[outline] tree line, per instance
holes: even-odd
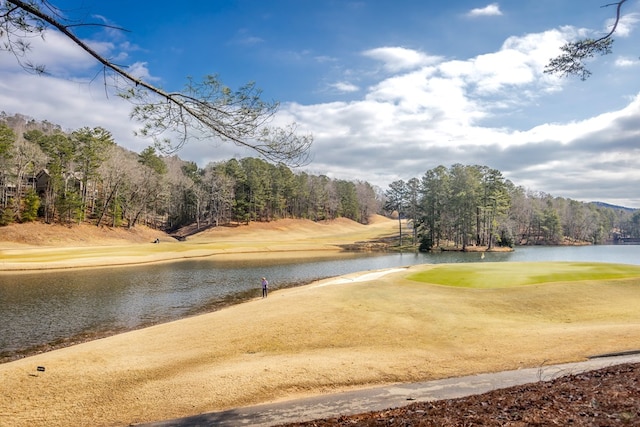
[[[429,170],[420,178],[392,182],[386,192],[386,210],[395,210],[411,227],[411,233],[404,239],[410,239],[410,243],[420,245],[421,250],[428,250],[434,247],[453,246],[464,249],[469,246],[482,246],[490,248],[494,246],[575,244],[585,243],[598,244],[627,241],[640,242],[640,211],[626,208],[581,202],[525,189],[504,178],[500,171],[485,166],[456,164],[448,168],[441,166]],[[400,244],[403,244],[402,222],[399,220]]]
[[[25,116],[0,113],[0,225],[38,220],[50,223],[91,223],[98,225],[133,227],[139,223],[172,232],[185,226],[201,227],[287,218],[302,218],[317,221],[342,217],[366,224],[372,214],[397,215],[401,227],[406,221],[411,228],[403,243],[418,244],[424,249],[452,245],[464,248],[471,245],[492,247],[496,245],[509,246],[526,244],[605,243],[618,239],[640,239],[640,211],[575,201],[525,189],[504,178],[500,171],[485,166],[456,164],[448,168],[440,166],[427,171],[422,177],[392,182],[385,191],[364,181],[347,181],[292,170],[282,163],[272,163],[256,158],[232,159],[208,164],[204,168],[175,156],[161,156],[152,146],[136,153],[118,146],[109,131],[102,128],[83,128],[68,132],[46,121],[38,122]]]
[[[118,146],[109,131],[102,128],[84,128],[64,133],[60,127],[47,122],[37,122],[20,115],[9,116],[3,113],[0,117],[0,224],[30,221],[40,218],[46,222],[88,222],[103,225],[132,227],[139,223],[171,231],[187,225],[196,224],[197,228],[234,222],[268,221],[280,218],[307,218],[315,221],[343,217],[363,223],[380,210],[380,192],[366,182],[341,180],[294,171],[282,163],[273,164],[258,158],[233,159],[209,164],[203,168],[174,156],[160,156],[152,146],[137,154]]]

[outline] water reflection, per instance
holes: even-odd
[[[586,247],[538,248],[521,248],[511,253],[487,253],[483,259],[479,253],[448,252],[431,254],[354,254],[318,259],[268,259],[245,261],[227,261],[214,257],[208,259],[135,267],[9,275],[0,275],[0,360],[21,352],[31,353],[36,349],[137,328],[156,323],[165,322],[216,308],[227,303],[258,296],[260,289],[260,277],[267,276],[273,289],[294,286],[315,280],[354,272],[427,263],[536,261],[595,261],[640,264],[640,246],[590,246]]]

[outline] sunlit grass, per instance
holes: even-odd
[[[165,234],[160,244],[153,244],[154,236],[145,241],[138,240],[122,244],[125,238],[115,239],[94,227],[75,228],[71,231],[64,227],[53,230],[45,229],[52,234],[46,236],[46,244],[23,238],[29,245],[17,245],[10,240],[0,247],[0,274],[20,271],[105,266],[128,265],[172,261],[216,255],[261,257],[265,254],[288,252],[298,257],[305,253],[310,257],[314,256],[311,251],[339,253],[343,245],[384,238],[396,233],[397,222],[379,217],[366,226],[349,220],[337,220],[325,223],[318,223],[306,220],[282,220],[232,227],[217,227],[189,237],[184,241],[175,241]],[[0,245],[3,239],[0,235]]]
[[[413,266],[363,280],[327,280],[305,286],[276,290],[266,299],[259,298],[209,313],[29,357],[0,365],[0,396],[10,396],[5,412],[24,422],[15,425],[32,426],[34,419],[45,420],[47,427],[74,425],[129,425],[143,414],[150,420],[172,419],[200,412],[217,411],[267,402],[359,388],[526,368],[543,369],[546,365],[582,360],[591,355],[637,349],[640,338],[640,267],[613,264],[541,262],[537,263],[486,263]],[[25,374],[46,365],[46,374],[31,378]],[[86,408],[98,406],[101,411],[87,412]],[[367,275],[344,275],[349,279]]]
[[[427,270],[409,275],[407,279],[426,283],[458,287],[483,289],[502,288],[553,282],[569,282],[589,280],[607,280],[640,277],[640,266],[621,264],[614,264],[579,262],[524,262],[522,263],[479,263],[439,265]]]

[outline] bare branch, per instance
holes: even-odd
[[[13,26],[23,32],[15,41],[10,41],[5,50],[25,55],[29,48],[28,43],[24,42],[25,35],[35,33],[43,34],[46,27],[50,27],[60,32],[101,64],[105,73],[108,69],[113,73],[120,96],[135,103],[131,116],[143,124],[140,134],[150,136],[163,151],[174,151],[180,148],[191,138],[207,139],[212,137],[254,150],[267,159],[294,165],[302,165],[308,161],[310,147],[313,139],[311,135],[299,136],[293,132],[297,126],[293,125],[286,129],[270,128],[269,124],[280,104],[264,102],[260,97],[262,93],[251,83],[234,92],[220,83],[216,76],[206,76],[201,83],[189,79],[183,92],[168,92],[137,77],[104,57],[75,35],[71,28],[84,24],[67,24],[54,13],[50,15],[40,10],[34,1],[4,0],[15,6],[0,17],[0,29],[10,34]],[[43,73],[45,68],[18,60],[24,67],[39,73]],[[179,140],[177,144],[172,144],[161,136],[167,133],[178,134]],[[56,10],[45,0],[40,2],[51,10]]]
[[[609,38],[614,34],[620,21],[621,15],[621,11],[622,5],[628,0],[621,0],[621,1],[604,5],[603,7],[617,6],[616,11],[616,18],[613,26],[609,33],[599,39],[595,40],[596,43],[601,41],[602,40]]]
[[[614,40],[612,38],[620,22],[622,5],[628,0],[621,0],[621,1],[604,5],[604,7],[616,6],[616,17],[613,25],[610,31],[605,35],[597,39],[585,39],[567,43],[561,47],[562,54],[550,60],[544,70],[545,74],[557,74],[564,77],[572,75],[578,75],[582,80],[586,80],[591,74],[585,63],[589,59],[597,55],[603,56],[611,53]]]

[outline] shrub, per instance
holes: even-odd
[[[420,240],[420,244],[418,250],[421,252],[430,252],[433,247],[433,241],[429,236],[425,235],[423,235]]]
[[[38,195],[35,190],[31,189],[25,194],[25,196],[22,203],[23,207],[22,213],[20,218],[22,222],[29,222],[33,221],[37,218],[38,212],[40,205],[40,199]]]

